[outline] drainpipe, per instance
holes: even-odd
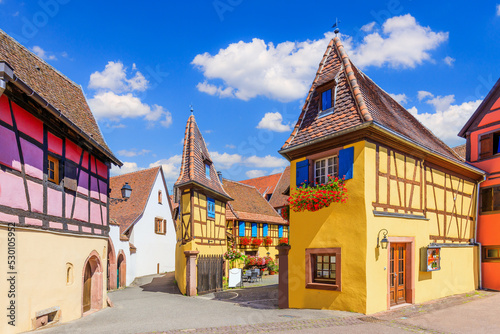
[[[475,224],[474,241],[473,245],[477,246],[479,247],[478,256],[478,281],[479,288],[481,291],[482,287],[482,244],[477,241],[477,237],[479,212],[480,189],[480,184],[486,181],[486,176],[483,176],[483,180],[479,181],[477,184],[477,188],[476,209],[476,220]]]
[[[10,65],[5,62],[0,62],[0,97],[2,96],[6,88],[8,82],[13,79],[13,70],[10,66]]]

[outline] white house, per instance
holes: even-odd
[[[162,167],[156,167],[110,178],[110,227],[108,249],[108,289],[115,289],[132,283],[136,277],[159,273],[175,271],[175,251],[176,239],[174,223],[172,219],[172,204],[166,185]]]

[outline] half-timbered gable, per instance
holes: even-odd
[[[397,304],[419,302],[471,290],[476,287],[474,248],[477,184],[483,177],[482,171],[465,163],[461,157],[438,138],[351,62],[340,40],[337,36],[328,45],[295,127],[279,152],[291,161],[290,176],[290,191],[292,195],[299,186],[313,187],[326,183],[329,176],[344,179],[348,197],[345,203],[334,203],[317,211],[290,212],[290,225],[293,230],[290,239],[291,250],[289,254],[290,268],[306,268],[288,272],[296,288],[289,293],[289,305],[293,307],[347,309],[365,313],[379,312]],[[429,265],[430,271],[440,269],[435,275],[421,268],[428,268],[421,250],[440,249],[431,254],[442,254],[447,263]],[[380,240],[387,241],[388,250],[381,248]],[[449,279],[456,280],[452,288],[448,284]]]

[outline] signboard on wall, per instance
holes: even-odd
[[[425,247],[421,249],[421,271],[425,272],[429,272],[436,271],[441,269],[440,261],[441,261],[441,247]]]

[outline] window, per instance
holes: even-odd
[[[162,192],[160,189],[158,192],[158,203],[161,204],[162,204]]]
[[[320,91],[320,110],[318,114],[318,118],[320,118],[333,113],[335,108],[337,92],[336,78],[334,83],[332,83],[323,88],[323,91]]]
[[[306,249],[306,288],[334,290],[341,291],[341,248],[316,248],[314,249]]]
[[[251,236],[255,238],[256,237],[258,236],[258,228],[257,223],[252,223],[251,226]]]
[[[500,132],[495,133],[488,133],[480,136],[479,141],[479,158],[482,159],[488,158],[492,156],[500,153]]]
[[[321,103],[322,108],[320,109],[323,111],[332,108],[333,104],[332,97],[332,89],[329,89],[321,93],[321,99],[322,105]]]
[[[166,220],[163,219],[159,217],[156,217],[155,220],[155,233],[160,234],[166,234]]]
[[[484,246],[483,249],[483,261],[486,262],[500,262],[500,246]]]
[[[485,212],[500,211],[500,186],[495,186],[497,187],[492,187],[484,189],[481,190],[481,212]]]
[[[239,234],[237,234],[241,237],[245,236],[245,230],[246,230],[245,226],[245,222],[241,221],[239,223]]]
[[[59,160],[56,158],[50,155],[48,155],[48,161],[47,170],[48,180],[57,184],[59,184]]]
[[[207,178],[210,179],[210,165],[207,163],[205,163],[205,173]]]
[[[267,237],[268,235],[268,224],[263,224],[263,237]]]
[[[216,219],[215,218],[215,200],[210,198],[207,198],[207,214],[208,218]]]
[[[270,201],[272,194],[266,194],[266,200],[269,201]]]
[[[283,225],[279,225],[278,228],[278,237],[281,238],[283,237]]]
[[[327,183],[328,179],[328,175],[334,176],[338,176],[338,156],[331,156],[326,158],[315,161],[314,166],[314,179],[316,184],[323,184]]]

